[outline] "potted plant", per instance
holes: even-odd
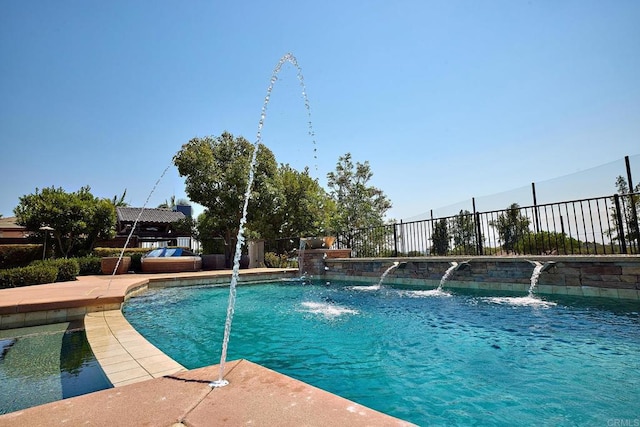
[[[131,266],[131,256],[123,256],[120,260],[120,256],[111,256],[109,257],[101,257],[101,270],[102,274],[114,274],[114,271],[116,269],[116,265],[118,266],[115,274],[123,274],[128,272]]]

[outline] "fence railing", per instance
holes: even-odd
[[[559,202],[522,207],[515,205],[507,209],[484,212],[471,212],[463,210],[457,215],[411,222],[403,222],[376,227],[351,230],[337,236],[335,248],[351,248],[353,257],[381,257],[447,255],[465,255],[550,254],[569,255],[590,254],[607,255],[640,253],[640,235],[637,216],[640,211],[640,192],[595,198]]]

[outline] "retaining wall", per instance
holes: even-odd
[[[396,262],[400,263],[398,267],[393,269],[385,279],[385,283],[393,283],[407,285],[426,285],[437,286],[452,262],[468,262],[468,267],[457,270],[446,283],[446,287],[528,292],[534,267],[530,261],[555,263],[541,274],[535,291],[539,294],[558,294],[602,297],[640,300],[640,256],[635,255],[623,256],[543,256],[521,257],[425,257],[399,258],[336,258],[330,255],[331,250],[318,250],[317,252],[328,252],[326,257],[322,254],[303,254],[304,258],[312,257],[313,261],[304,259],[302,264],[306,267],[317,266],[313,270],[309,268],[301,272],[309,276],[314,276],[329,280],[351,280],[371,282],[379,280],[383,273]]]

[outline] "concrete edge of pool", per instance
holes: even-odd
[[[66,321],[84,317],[87,338],[97,359],[114,388],[53,402],[0,416],[0,425],[23,425],[38,426],[91,424],[96,425],[114,425],[124,421],[129,425],[175,425],[202,426],[216,424],[240,425],[247,424],[292,426],[313,425],[391,426],[412,424],[379,412],[245,360],[227,362],[225,377],[231,384],[222,388],[212,389],[208,384],[219,376],[219,367],[213,366],[188,371],[147,341],[129,324],[120,311],[121,304],[129,297],[154,285],[169,286],[194,285],[214,282],[227,283],[231,271],[193,273],[81,277],[79,281],[0,290],[0,329]],[[241,271],[240,283],[298,274],[295,269],[254,269]]]

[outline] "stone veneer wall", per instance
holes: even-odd
[[[298,259],[299,261],[299,271],[302,275],[309,276],[317,276],[325,274],[326,262],[336,259],[349,258],[351,253],[351,249],[301,249]]]
[[[547,262],[554,262],[553,266],[540,275],[535,292],[539,294],[558,294],[615,298],[640,300],[640,256],[542,256],[520,257],[433,257],[407,258],[364,258],[360,259],[340,258],[330,250],[317,250],[320,254],[308,252],[302,255],[304,268],[303,273],[329,280],[337,280],[341,279],[374,282],[395,262],[406,263],[391,271],[385,279],[385,283],[437,286],[446,270],[450,267],[452,261],[460,262],[469,261],[469,266],[456,271],[446,283],[446,287],[497,290],[524,292],[528,291],[534,266],[528,261]]]

